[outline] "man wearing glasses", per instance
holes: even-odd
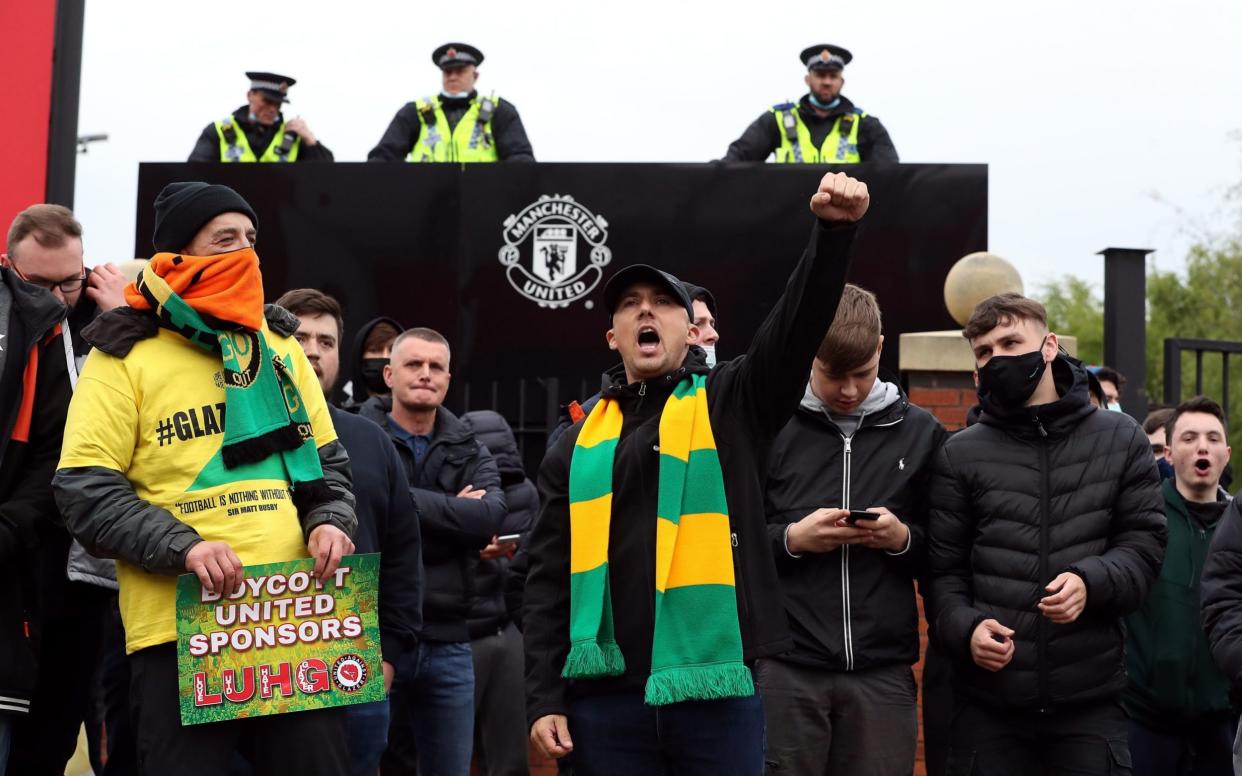
[[[72,542],[49,498],[45,515],[29,553],[30,585],[38,591],[37,616],[31,618],[30,629],[36,636],[38,667],[33,678],[33,696],[28,713],[19,716],[14,732],[10,768],[11,773],[41,773],[62,772],[74,749],[111,610],[115,605],[115,574],[113,563],[92,558]],[[80,332],[99,312],[124,305],[123,288],[126,281],[116,266],[107,263],[87,271],[83,261],[82,227],[70,210],[59,205],[37,204],[19,213],[9,228],[5,252],[0,254],[0,262],[15,276],[52,294],[37,293],[60,324],[63,335],[41,349],[40,356],[67,384],[48,389],[67,393],[89,349]],[[46,422],[55,423],[56,450],[65,421],[65,404],[60,405],[57,417],[44,413]],[[0,348],[7,349],[8,337],[0,339]]]

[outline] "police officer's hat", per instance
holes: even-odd
[[[266,97],[273,101],[280,103],[288,102],[287,90],[295,84],[296,80],[288,76],[267,72],[250,71],[244,74],[251,80],[250,89],[259,91]]]
[[[477,48],[465,43],[447,43],[437,48],[432,54],[432,62],[442,69],[449,69],[471,65],[480,65],[483,61],[485,55]]]
[[[810,46],[802,51],[800,57],[801,62],[810,70],[842,70],[852,59],[851,52],[842,47],[827,43]]]

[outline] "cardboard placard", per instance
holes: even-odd
[[[177,581],[177,632],[180,706],[183,725],[293,712],[381,700],[385,697],[378,622],[379,554],[347,555],[334,575],[322,583],[313,578],[314,559],[246,566],[242,584],[230,595],[207,594],[194,574],[181,575]]]

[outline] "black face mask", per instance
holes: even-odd
[[[1002,408],[1015,408],[1023,406],[1037,387],[1047,367],[1042,351],[1043,342],[1040,348],[1029,353],[1013,356],[994,356],[983,366],[978,369],[978,393],[981,403],[986,399]]]
[[[387,394],[390,390],[384,379],[384,367],[389,364],[389,358],[364,358],[361,363],[361,372],[364,385],[370,394]]]

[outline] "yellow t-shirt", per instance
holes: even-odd
[[[221,458],[224,425],[225,391],[220,357],[161,327],[155,337],[138,342],[123,360],[94,349],[87,358],[69,408],[59,468],[98,466],[121,472],[131,483],[138,497],[164,509],[196,530],[205,541],[227,541],[245,565],[308,557],[299,519],[288,490],[288,477],[280,456],[226,471]],[[175,640],[175,577],[150,574],[138,566],[118,560],[119,601],[129,652]],[[322,390],[301,348],[293,339],[273,334],[265,325],[263,331],[271,348],[290,366],[320,447],[337,439]]]

